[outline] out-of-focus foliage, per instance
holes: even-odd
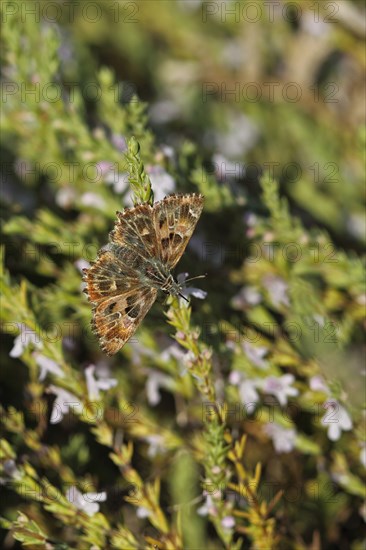
[[[242,549],[363,549],[366,448],[364,422],[365,374],[362,351],[365,304],[363,249],[366,237],[363,211],[365,170],[364,90],[364,5],[349,1],[320,2],[128,1],[64,2],[5,0],[1,3],[2,179],[1,330],[2,334],[0,471],[2,544],[3,548],[87,549]],[[158,200],[174,192],[201,192],[206,196],[205,210],[177,271],[208,275],[199,285],[207,294],[188,285],[189,304],[178,299],[158,300],[131,341],[112,359],[103,355],[90,328],[91,309],[83,294],[82,271],[107,241],[117,211],[136,202]]]

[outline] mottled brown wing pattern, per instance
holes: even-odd
[[[111,355],[115,353],[123,346],[136,330],[155,300],[157,293],[156,289],[142,285],[137,272],[133,266],[136,256],[130,250],[116,247],[115,249],[103,251],[99,254],[97,261],[88,269],[84,270],[85,274],[84,278],[87,284],[86,292],[93,305],[93,317],[92,326],[99,338],[101,347],[107,354]]]
[[[132,292],[141,285],[137,272],[133,269],[133,260],[125,261],[128,256],[128,249],[121,249],[115,251],[112,249],[101,250],[96,261],[91,263],[91,267],[84,270],[84,279],[87,285],[85,291],[92,303],[97,303],[108,298],[118,296],[127,292]]]
[[[93,310],[93,320],[92,325],[99,338],[102,350],[109,355],[115,354],[129,339],[135,332],[156,299],[157,294],[157,290],[153,288],[143,287],[136,289],[132,293],[110,298],[98,304]]]
[[[118,219],[113,230],[110,234],[110,238],[113,243],[130,248],[137,248],[140,255],[145,258],[152,258],[158,256],[158,252],[155,227],[153,221],[153,208],[147,204],[142,204],[130,209],[126,209],[122,212],[117,212]]]
[[[159,202],[155,203],[153,208],[154,214],[154,220],[158,242],[160,243],[160,260],[171,269],[176,265],[183,254],[186,247],[192,235],[203,209],[204,197],[199,194],[191,194],[189,195],[175,195],[169,196]]]

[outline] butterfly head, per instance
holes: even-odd
[[[172,295],[176,297],[180,297],[187,301],[188,303],[188,299],[182,294],[183,286],[174,280],[173,275],[169,274],[164,283],[160,288],[164,293]]]

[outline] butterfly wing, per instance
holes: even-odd
[[[155,227],[157,239],[159,246],[159,256],[162,262],[171,269],[176,265],[183,254],[186,247],[192,235],[203,209],[204,197],[199,194],[178,195],[176,194],[167,197],[161,201],[154,204],[153,210]]]
[[[118,219],[113,230],[110,234],[110,238],[112,242],[121,246],[136,250],[140,258],[149,259],[157,257],[159,251],[153,217],[153,208],[147,204],[142,204],[130,209],[126,209],[122,212],[117,212]]]
[[[115,354],[128,340],[133,335],[155,300],[157,293],[156,289],[142,285],[135,268],[138,259],[129,249],[112,246],[109,250],[105,250],[100,253],[95,263],[88,269],[84,270],[84,279],[86,283],[86,292],[93,305],[93,317],[92,326],[100,341],[101,348],[109,355]]]

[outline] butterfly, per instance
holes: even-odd
[[[92,328],[99,338],[102,350],[109,355],[115,354],[128,340],[133,335],[154,302],[159,290],[175,296],[181,295],[181,287],[174,279],[171,272],[183,254],[203,210],[204,198],[201,194],[173,194],[152,205],[144,203],[117,213],[118,220],[109,235],[110,243],[99,251],[97,259],[88,269],[84,269],[85,292],[93,306]]]

